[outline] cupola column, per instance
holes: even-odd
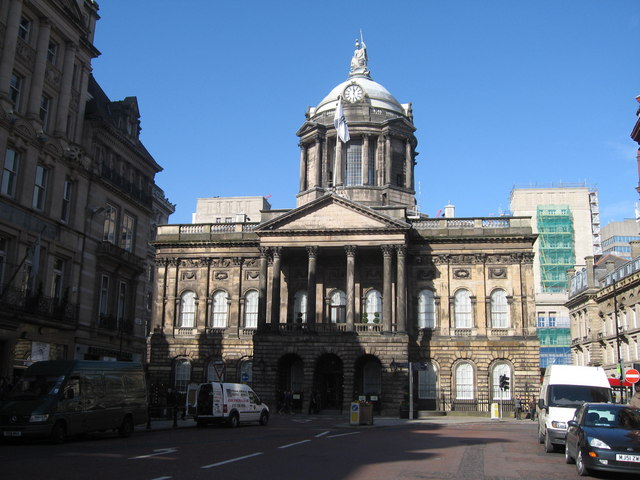
[[[384,140],[383,135],[379,135],[377,140],[378,146],[377,144],[376,167],[375,185],[380,186],[384,185],[384,171],[385,173],[384,164]]]
[[[300,184],[299,191],[301,192],[307,190],[307,149],[304,144],[300,143]]]
[[[384,184],[388,185],[392,183],[391,177],[392,167],[392,146],[391,135],[387,132],[385,135],[385,175]]]
[[[406,172],[405,177],[405,187],[413,190],[413,163],[411,142],[408,138],[405,143],[405,168]]]
[[[383,257],[383,310],[382,314],[383,320],[383,332],[392,332],[392,290],[391,286],[392,282],[391,273],[393,247],[392,245],[383,245],[381,246]]]
[[[363,185],[369,185],[369,135],[363,135],[361,165],[362,171],[361,176]]]
[[[346,322],[348,331],[353,331],[354,329],[355,295],[355,263],[356,245],[347,245],[345,248],[347,258],[346,271]]]
[[[322,157],[324,149],[323,148],[323,138],[317,136],[315,140],[314,168],[314,182],[313,186],[317,188],[321,186],[322,178],[321,174],[322,170]]]
[[[307,310],[306,314],[307,318],[307,322],[310,326],[315,324],[316,316],[316,271],[318,247],[316,246],[307,246],[308,260],[308,271],[307,294]]]
[[[322,140],[322,156],[321,165],[322,163],[321,172],[322,177],[320,186],[328,187],[331,180],[328,177],[328,173],[330,169],[328,163],[328,139],[325,135]]]
[[[333,171],[334,178],[334,186],[343,186],[342,150],[342,141],[336,136],[336,146],[335,153],[334,172]]]

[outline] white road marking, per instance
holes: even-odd
[[[211,468],[230,463],[242,460],[261,455],[264,453],[262,452],[256,452],[256,453],[244,456],[231,459],[213,464],[207,465],[200,467],[200,468],[204,469]]]
[[[170,448],[158,449],[154,449],[154,453],[152,454],[133,457],[128,458],[130,459],[137,459],[148,458],[161,455],[172,453],[174,453],[178,451],[178,449],[174,447]]]
[[[151,480],[168,480],[174,478],[170,476],[164,476],[162,477],[158,477]]]
[[[317,437],[315,438],[321,437],[329,433],[330,433],[330,431],[326,431],[321,433],[320,433],[314,436]]]
[[[351,433],[346,433],[333,435],[326,437],[329,438],[335,438],[343,436],[359,434],[362,432],[349,432]]]
[[[307,439],[302,441],[293,443],[292,444],[284,445],[277,448],[282,449],[283,449],[298,445],[306,443],[312,441]]]

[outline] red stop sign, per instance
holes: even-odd
[[[633,369],[628,369],[625,373],[625,380],[630,383],[634,384],[638,382],[640,379],[640,372],[637,371],[639,370]]]

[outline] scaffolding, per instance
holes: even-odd
[[[559,293],[567,291],[568,285],[567,270],[574,268],[575,263],[574,242],[574,231],[570,207],[566,205],[546,205],[537,207],[537,222],[539,237],[539,253],[541,284],[542,291]]]

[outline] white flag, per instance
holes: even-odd
[[[341,97],[341,95],[338,100],[338,104],[334,116],[334,126],[337,132],[338,137],[345,143],[349,141],[350,139],[348,128],[344,114]]]

